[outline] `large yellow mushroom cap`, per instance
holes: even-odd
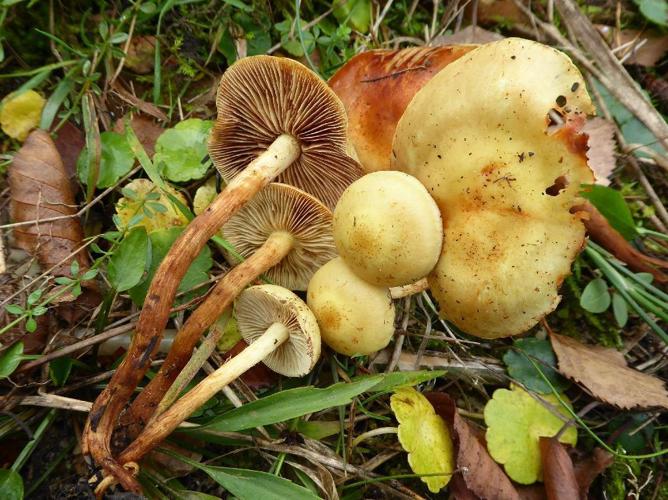
[[[351,271],[340,256],[323,265],[315,274],[308,285],[307,303],[317,319],[323,341],[335,351],[349,356],[370,354],[385,347],[390,341],[394,332],[395,309],[388,288],[378,287],[365,282]]]
[[[421,182],[406,173],[394,171],[379,171],[364,176],[351,184],[344,192],[338,202],[334,214],[334,238],[340,255],[355,273],[369,283],[380,286],[402,286],[415,282],[424,277],[433,269],[439,258],[443,237],[442,222],[438,207]]]
[[[578,131],[586,116],[594,112],[582,75],[566,55],[543,44],[515,38],[484,45],[450,64],[424,86],[411,102],[397,127],[393,147],[394,167],[418,178],[427,188],[438,204],[443,217],[445,233],[442,254],[429,280],[442,315],[470,334],[488,338],[507,336],[527,331],[559,303],[558,287],[569,272],[571,263],[584,244],[584,228],[579,215],[570,212],[577,203],[581,183],[592,183],[593,176],[586,163],[586,136]],[[551,109],[564,118],[565,124],[556,131],[549,129]]]

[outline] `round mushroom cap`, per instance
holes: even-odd
[[[209,149],[211,159],[227,183],[264,151],[279,135],[288,134],[297,139],[301,146],[301,155],[292,165],[277,177],[277,181],[293,185],[315,196],[332,209],[344,189],[362,174],[358,163],[347,155],[346,117],[343,105],[331,89],[314,73],[301,64],[291,59],[261,55],[240,59],[223,74],[218,88],[217,103],[218,116],[210,138]]]
[[[351,184],[343,193],[334,211],[334,237],[339,254],[354,273],[373,285],[390,287],[406,285],[415,282],[429,274],[436,264],[440,255],[443,238],[443,227],[439,208],[426,189],[417,179],[403,172],[391,171],[381,171],[368,174]]]
[[[292,290],[305,290],[314,272],[337,255],[333,237],[332,214],[330,210],[314,197],[292,186],[273,182],[267,186],[233,216],[223,227],[223,234],[241,256],[247,258],[254,254],[273,232],[286,232],[293,237],[293,245],[289,253],[276,265],[264,272],[273,283]],[[234,257],[227,255],[233,261]]]
[[[338,257],[325,265],[316,272],[309,285],[307,293],[307,302],[318,321],[323,341],[335,351],[349,356],[370,354],[387,346],[394,333],[395,308],[390,296],[389,289],[372,285],[366,282],[353,273],[342,258]]]
[[[587,138],[580,130],[588,114],[595,112],[582,75],[566,55],[550,47],[528,40],[511,38],[481,46],[446,67],[418,92],[398,124],[394,141],[395,167],[417,177],[427,188],[442,212],[445,234],[441,257],[429,280],[430,287],[439,303],[441,315],[472,335],[488,338],[504,337],[525,332],[556,307],[560,299],[558,288],[570,271],[570,265],[584,245],[585,230],[579,213],[570,212],[581,200],[578,196],[581,184],[594,181],[585,154]],[[562,115],[565,124],[557,129],[550,127],[550,112]]]
[[[348,135],[362,168],[367,172],[391,169],[391,156],[392,142],[396,126],[410,101],[418,90],[444,67],[476,47],[476,45],[458,45],[456,46],[424,47],[414,47],[396,50],[374,50],[361,53],[350,59],[329,81],[330,86],[342,101],[348,116]]]
[[[262,361],[271,369],[282,375],[293,377],[303,376],[312,370],[320,356],[321,348],[320,332],[315,316],[303,301],[291,291],[276,285],[258,285],[246,289],[235,300],[235,314],[239,330],[245,341],[250,344],[262,335],[273,323],[281,323],[289,329],[289,338]]]

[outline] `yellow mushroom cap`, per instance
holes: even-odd
[[[438,207],[425,188],[416,178],[402,172],[392,171],[379,171],[364,176],[349,186],[341,196],[334,213],[334,237],[339,254],[356,274],[373,285],[390,287],[410,284],[426,276],[435,266],[440,255],[443,237],[442,220]]]
[[[439,303],[441,314],[468,333],[489,339],[526,332],[559,303],[558,288],[584,243],[585,230],[579,214],[570,211],[579,201],[580,184],[594,181],[585,156],[587,136],[579,132],[586,116],[594,112],[582,75],[566,55],[550,47],[528,40],[511,38],[481,46],[446,67],[417,93],[398,124],[393,145],[394,167],[417,177],[427,188],[441,209],[445,231],[441,258],[429,278],[430,287]],[[565,125],[556,131],[548,130],[551,110],[565,117]]]
[[[317,319],[323,341],[335,351],[349,356],[370,354],[385,347],[390,341],[394,332],[395,309],[389,293],[389,289],[372,285],[361,279],[348,268],[342,258],[338,257],[326,264],[317,271],[309,284],[307,295],[307,303]]]

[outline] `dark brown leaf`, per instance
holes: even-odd
[[[137,36],[133,37],[130,43],[125,60],[125,66],[129,69],[138,74],[148,74],[154,69],[154,59],[156,39],[154,36],[148,35],[146,36]]]
[[[81,152],[85,145],[85,140],[83,132],[68,120],[57,132],[54,141],[62,160],[65,171],[69,179],[75,179],[77,172],[77,160]]]
[[[130,125],[140,143],[141,143],[149,157],[153,156],[155,149],[155,144],[158,138],[165,130],[159,126],[152,120],[146,116],[135,113],[130,116]],[[125,116],[114,123],[114,131],[124,135],[125,132],[125,124],[126,118]]]
[[[540,437],[540,443],[541,457],[543,468],[543,479],[548,500],[570,500],[577,499],[579,495],[579,490],[572,461],[565,447],[555,437]]]
[[[520,498],[516,489],[501,467],[491,458],[481,437],[477,436],[474,430],[458,413],[454,402],[447,394],[436,392],[430,392],[425,395],[434,408],[437,414],[444,419],[451,432],[456,451],[456,465],[458,470],[466,471],[456,473],[453,477],[456,498],[461,499],[477,498],[495,500],[511,500]],[[457,477],[461,477],[462,481],[456,481]]]
[[[595,448],[591,455],[580,461],[576,461],[575,466],[575,474],[579,489],[580,499],[586,500],[588,496],[588,491],[595,478],[600,474],[614,462],[614,456],[610,453],[600,448]]]

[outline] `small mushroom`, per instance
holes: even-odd
[[[395,308],[388,288],[375,286],[361,279],[349,268],[341,257],[337,257],[319,269],[312,278],[307,291],[307,302],[318,322],[323,341],[335,351],[349,356],[370,354],[383,348],[391,341],[394,331]]]
[[[311,371],[319,358],[321,350],[320,334],[316,318],[304,302],[291,291],[275,285],[261,285],[248,288],[236,300],[235,309],[239,330],[249,346],[208,376],[167,410],[154,418],[137,438],[119,457],[119,463],[135,462],[158,444],[189,416],[218,392],[246,371],[260,362],[264,362],[269,368],[284,376],[297,377],[305,375]]]
[[[445,236],[441,257],[429,280],[430,287],[439,304],[441,314],[467,333],[486,338],[503,337],[525,332],[555,308],[559,302],[558,287],[570,271],[570,265],[585,243],[581,212],[571,213],[571,208],[582,201],[578,196],[581,184],[594,181],[584,154],[587,136],[579,131],[587,115],[595,112],[582,75],[566,55],[550,47],[528,40],[511,38],[481,46],[444,68],[416,94],[397,126],[393,147],[395,167],[418,178],[434,198],[443,215]],[[551,113],[561,114],[566,123],[558,130],[549,129]]]
[[[397,50],[375,50],[364,52],[353,57],[330,79],[329,84],[342,101],[348,115],[348,133],[350,141],[363,169],[367,172],[391,169],[391,148],[396,125],[415,93],[428,81],[444,67],[474,49],[477,45],[459,45],[435,47],[415,47]]]
[[[368,174],[354,182],[343,193],[334,211],[334,236],[339,253],[351,270],[361,278],[373,285],[391,287],[408,285],[426,276],[435,266],[440,255],[443,238],[442,220],[438,207],[425,188],[417,179],[402,172],[392,171],[382,171]]]
[[[337,97],[317,75],[293,60],[268,56],[255,56],[239,60],[225,72],[220,82],[217,99],[218,118],[211,137],[209,149],[213,162],[228,183],[225,188],[202,213],[190,223],[162,261],[151,282],[130,349],[107,386],[94,403],[84,430],[82,445],[84,455],[91,455],[97,464],[119,479],[125,489],[136,492],[141,491],[139,483],[113,460],[110,447],[111,433],[119,415],[147,370],[168,319],[177,288],[189,265],[207,242],[234,213],[272,180],[283,174],[279,179],[302,188],[332,207],[346,186],[361,175],[359,165],[346,154],[347,143],[345,110]],[[155,407],[145,407],[141,412],[149,417]]]
[[[128,427],[129,434],[137,434],[148,418],[140,409],[150,407],[158,402],[188,361],[201,335],[226,310],[241,291],[264,273],[275,284],[295,290],[305,290],[315,271],[336,255],[332,231],[332,212],[314,197],[294,187],[278,183],[271,183],[228,221],[223,230],[226,237],[246,260],[242,262],[221,278],[202,304],[192,313],[176,336],[167,357],[156,375],[137,397],[120,422]]]

